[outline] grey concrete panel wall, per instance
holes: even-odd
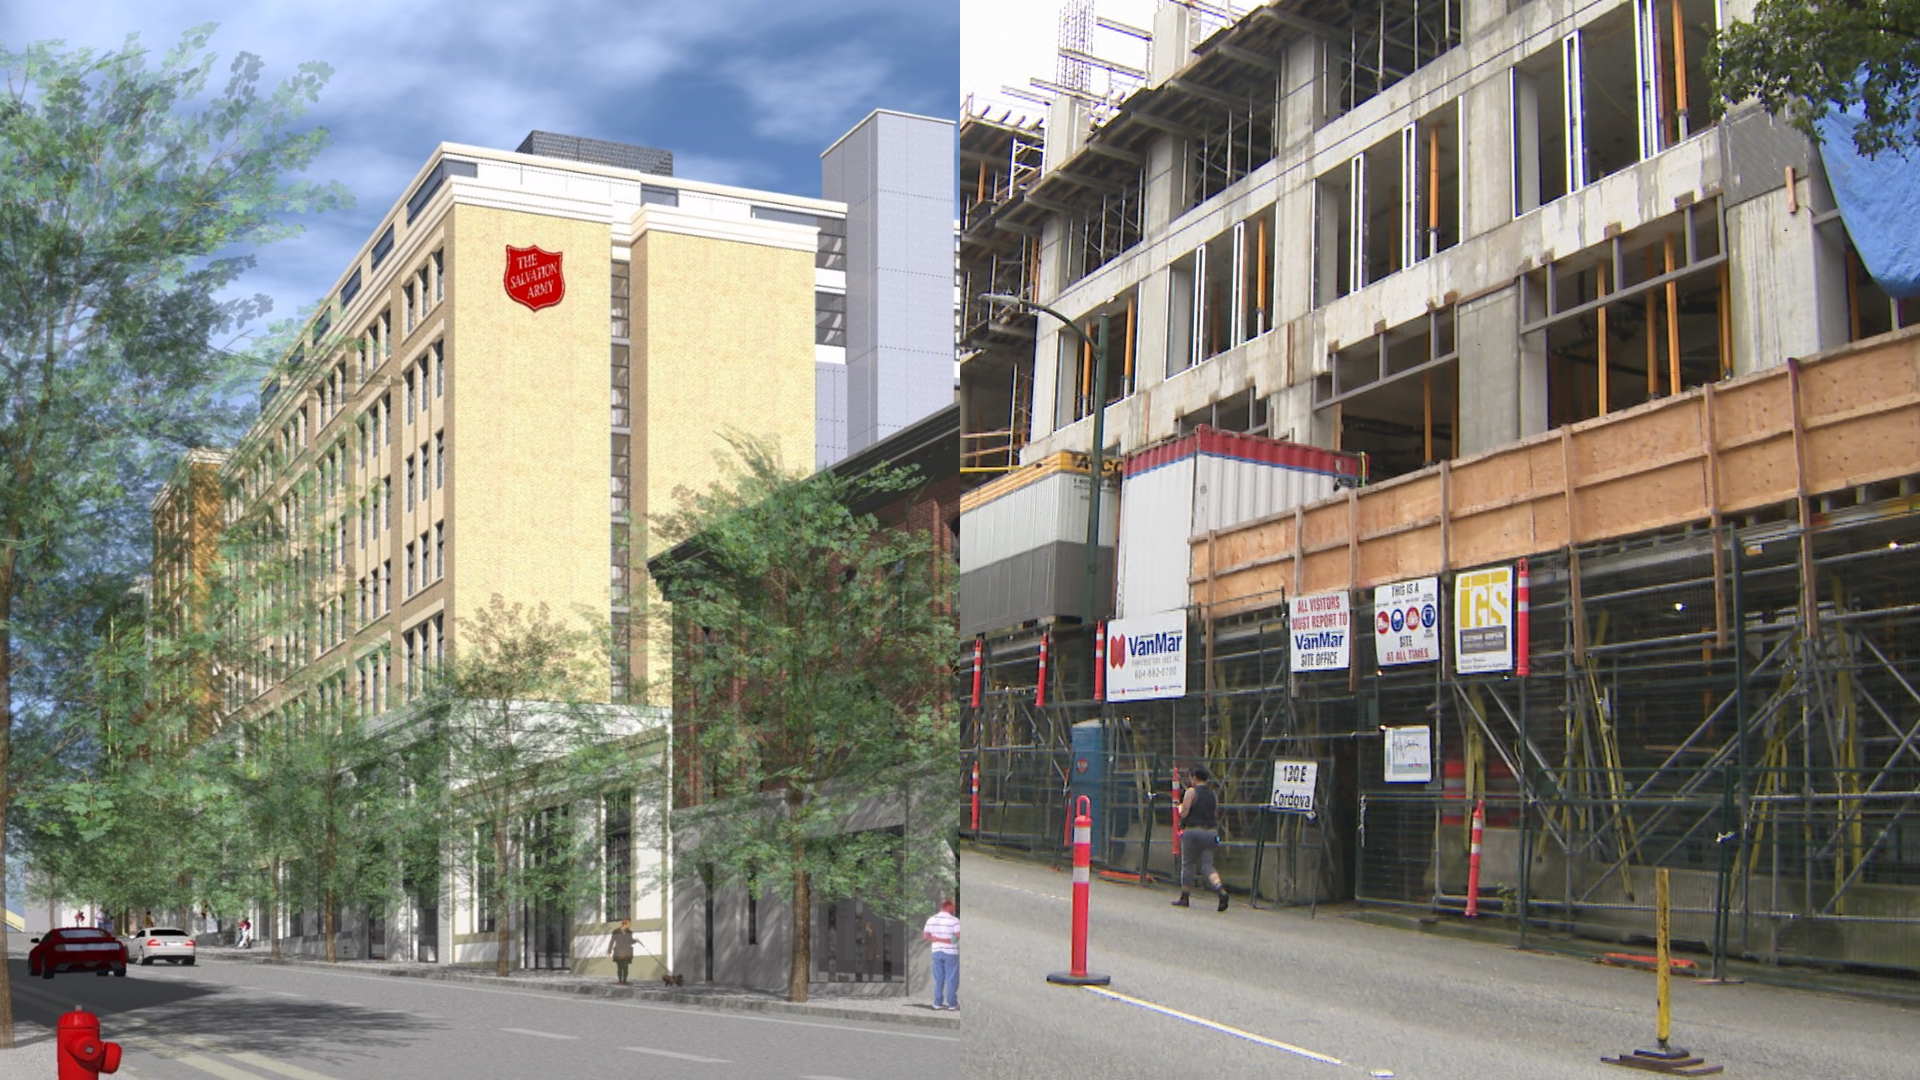
[[[816,361],[816,451],[815,470],[822,469],[846,456],[848,451],[846,412],[848,388],[846,364],[827,361]]]
[[[1546,362],[1540,333],[1524,341],[1518,333],[1518,287],[1510,287],[1460,306],[1456,317],[1460,357],[1460,456],[1473,455],[1546,429]],[[1540,309],[1539,298],[1529,299],[1535,311]]]
[[[959,576],[957,587],[960,608],[959,629],[963,636],[1000,630],[1033,620],[1057,616],[1080,617],[1085,589],[1085,543],[1058,542],[1047,544]],[[1115,548],[1106,546],[1099,548],[1096,586],[1099,602],[1096,606],[1096,616],[1111,615],[1115,564]]]
[[[856,452],[953,401],[953,206],[954,159],[952,122],[876,111],[822,157],[823,196],[848,204],[846,452]]]

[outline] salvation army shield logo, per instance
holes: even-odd
[[[564,298],[565,286],[562,265],[563,253],[546,251],[537,247],[520,248],[508,245],[506,249],[506,265],[503,277],[504,288],[510,298],[534,311],[557,305]]]

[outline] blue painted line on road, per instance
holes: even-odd
[[[1086,986],[1084,990],[1213,1030],[1298,1056],[1336,1066],[1347,1066],[1340,1059],[1213,1021],[1102,987]]]

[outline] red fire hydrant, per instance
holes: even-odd
[[[58,1023],[58,1080],[89,1080],[102,1074],[117,1072],[122,1056],[121,1045],[101,1040],[99,1020],[95,1015],[76,1009],[63,1015]]]

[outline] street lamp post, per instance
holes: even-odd
[[[1104,394],[1107,375],[1107,346],[1109,338],[1110,317],[1104,314],[1099,317],[1097,339],[1091,339],[1070,319],[1053,308],[1012,295],[985,293],[979,298],[990,303],[1036,311],[1052,316],[1085,345],[1090,346],[1094,355],[1093,412],[1092,444],[1089,456],[1090,476],[1090,495],[1085,558],[1085,582],[1082,607],[1083,622],[1091,636],[1096,624],[1096,592],[1098,576],[1098,539],[1102,495],[1105,403]]]

